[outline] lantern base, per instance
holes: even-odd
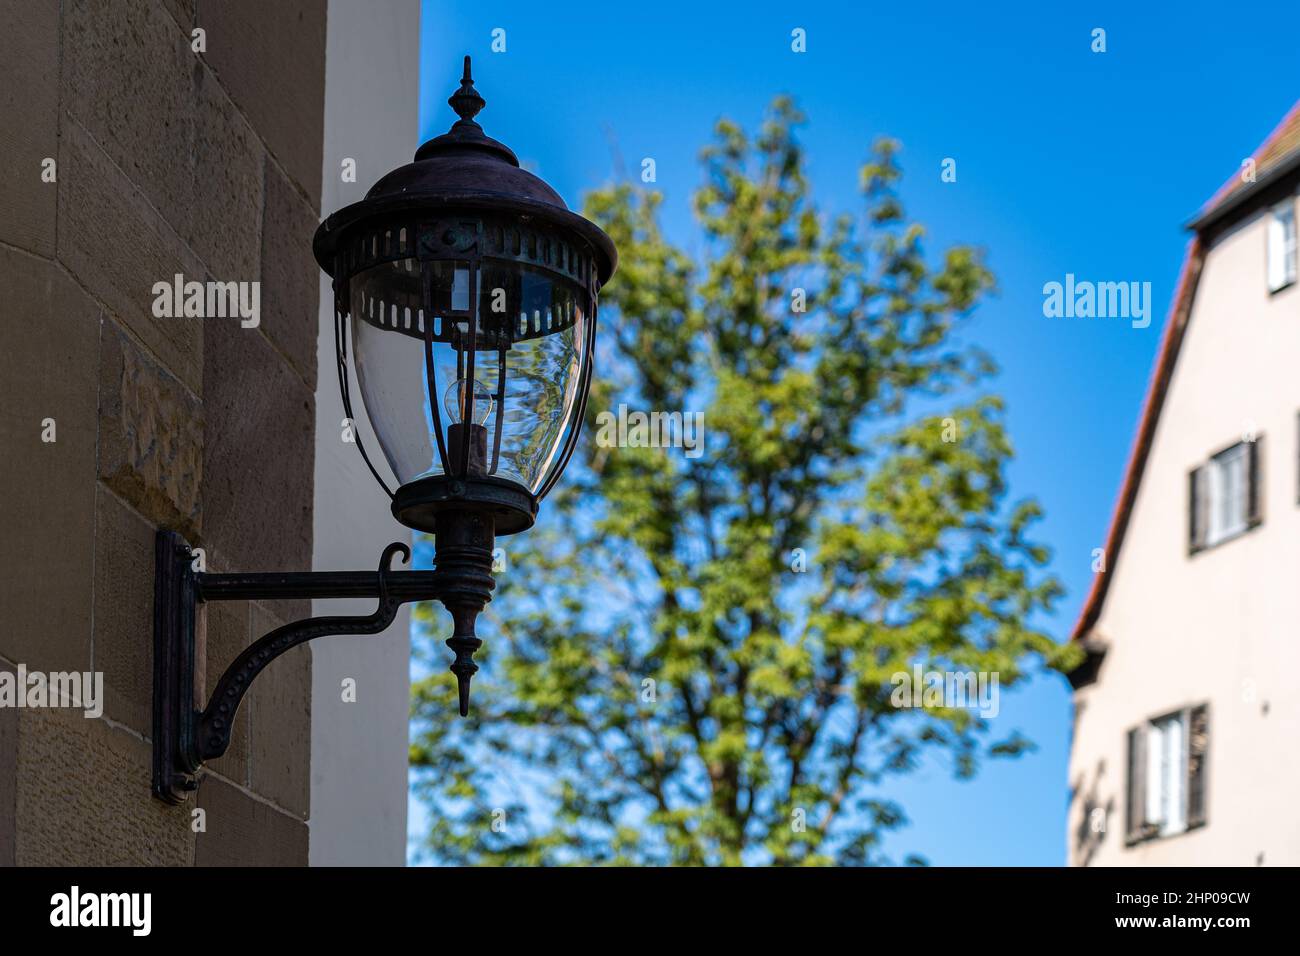
[[[454,477],[440,475],[419,479],[398,488],[392,501],[392,513],[399,522],[412,529],[436,534],[438,514],[449,510],[485,512],[492,517],[495,536],[502,536],[528,530],[535,523],[538,507],[537,499],[517,484],[488,476]]]

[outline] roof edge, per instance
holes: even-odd
[[[1188,223],[1187,228],[1202,233],[1227,218],[1233,213],[1252,202],[1255,198],[1274,184],[1283,180],[1300,169],[1300,150],[1297,150],[1280,163],[1272,167],[1258,180],[1231,192],[1220,202],[1211,204]]]
[[[1205,245],[1198,233],[1188,242],[1155,367],[1150,380],[1124,477],[1113,511],[1104,551],[1106,562],[1105,569],[1094,577],[1090,591],[1071,635],[1071,640],[1081,640],[1096,624],[1117,562],[1120,548],[1137,494],[1158,421],[1190,314],[1204,258]]]

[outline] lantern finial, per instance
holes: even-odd
[[[459,117],[447,132],[422,144],[415,154],[415,160],[421,161],[450,153],[462,157],[467,150],[488,153],[518,168],[518,159],[508,147],[486,136],[474,118],[487,104],[474,86],[471,71],[471,58],[466,54],[460,87],[446,100]]]
[[[464,68],[460,87],[447,101],[460,118],[455,127],[465,124],[477,126],[473,118],[485,107],[485,101],[474,87],[471,72],[471,57],[467,54],[464,58]]]

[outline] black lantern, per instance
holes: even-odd
[[[399,486],[390,490],[358,438],[358,448],[403,525],[435,535],[434,571],[393,572],[387,565],[403,545],[389,545],[376,572],[315,572],[272,574],[212,574],[194,570],[189,546],[175,532],[159,531],[155,609],[155,795],[175,802],[196,786],[199,766],[225,751],[238,704],[257,673],[284,650],[323,635],[382,632],[405,601],[438,599],[451,611],[460,714],[468,714],[477,616],[491,596],[494,537],[524,531],[534,524],[540,502],[557,481],[577,443],[591,379],[598,291],[616,268],[616,248],[603,230],[569,210],[556,191],[522,168],[512,150],[485,135],[474,118],[486,104],[473,86],[468,55],[460,87],[448,101],[459,117],[448,132],[421,145],[412,162],[380,178],[363,199],[329,216],[314,235],[314,257],[333,279],[337,372],[346,416],[354,419],[348,362],[351,356],[369,420]],[[317,618],[292,623],[254,642],[224,673],[206,709],[193,709],[194,605],[215,600],[376,596],[380,607],[370,616]]]
[[[460,118],[447,133],[422,144],[411,163],[383,176],[362,200],[330,216],[315,234],[314,255],[334,281],[340,370],[346,413],[351,406],[345,363],[350,348],[364,402],[382,450],[400,485],[391,495],[394,515],[411,528],[437,533],[448,515],[474,511],[487,515],[497,534],[510,534],[532,526],[539,502],[557,481],[577,441],[592,370],[597,293],[617,265],[614,244],[597,226],[571,211],[549,185],[521,168],[512,150],[485,135],[474,118],[486,103],[473,86],[468,55],[460,88],[448,101]]]
[[[512,150],[485,135],[474,118],[486,103],[473,86],[468,55],[460,88],[447,100],[459,117],[448,132],[421,145],[412,162],[382,177],[361,201],[332,214],[315,233],[314,251],[321,268],[334,278],[337,357],[345,414],[353,417],[347,363],[350,352],[370,422],[400,487],[390,490],[367,457],[372,473],[391,496],[393,515],[406,526],[435,534],[435,565],[465,560],[469,548],[489,564],[495,536],[527,530],[534,522],[539,504],[566,466],[579,435],[592,372],[597,294],[616,266],[615,245],[601,229],[568,209],[558,193],[520,166]],[[464,711],[478,640],[459,636],[451,640]]]

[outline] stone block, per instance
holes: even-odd
[[[188,36],[193,27],[195,20],[195,0],[163,0],[166,10]]]
[[[172,282],[175,274],[201,281],[205,269],[169,224],[163,220],[142,193],[76,123],[66,123],[61,137],[60,158],[58,257],[78,280],[139,338],[149,352],[196,395],[201,395],[203,319],[153,316],[155,282]]]
[[[196,837],[195,866],[305,866],[308,862],[308,828],[306,823],[257,799],[220,778],[210,776],[202,783],[198,792],[198,806],[206,811],[206,830]]]
[[[0,246],[0,353],[6,361],[0,380],[0,498],[3,502],[4,525],[0,540],[0,575],[4,582],[4,627],[0,629],[0,657],[41,670],[88,670],[90,665],[97,402],[100,310],[54,262]]]
[[[101,484],[96,495],[93,669],[104,674],[104,715],[146,736],[152,734],[152,664],[155,527]]]
[[[20,710],[16,814],[17,843],[16,862],[18,866],[189,866],[194,856],[194,837],[191,827],[191,804],[171,806],[151,796],[151,747],[144,739],[99,719],[88,719],[75,709]]]
[[[249,282],[259,280],[264,153],[260,140],[209,70],[201,69],[195,77],[198,122],[195,127],[194,175],[196,184],[194,200],[187,212],[183,233],[191,248],[205,262],[212,277],[223,282]]]
[[[16,833],[15,827],[18,739],[18,710],[11,708],[0,708],[0,867],[14,866],[15,861]],[[0,673],[14,674],[13,668],[0,660]]]
[[[159,4],[134,0],[101,0],[63,5],[61,108],[65,111],[64,134],[69,126],[81,126],[169,223],[185,222],[194,197],[195,111],[194,72],[203,68],[185,33]]]
[[[220,81],[294,181],[315,204],[321,193],[326,24],[326,0],[281,0],[273,4],[258,0],[225,0],[221,3],[203,4],[199,11],[199,25],[207,29],[207,51],[204,59],[217,71]]]
[[[184,385],[143,352],[111,322],[105,324],[101,351],[99,473],[103,481],[157,526],[177,530],[193,539],[201,526],[200,495],[203,470],[204,407]]]
[[[262,330],[292,364],[309,389],[315,391],[319,324],[320,270],[311,252],[312,239],[319,222],[315,210],[294,188],[274,164],[267,164],[265,206],[262,222],[261,277]]]
[[[0,241],[49,257],[54,253],[57,184],[42,181],[42,160],[57,158],[59,31],[59,5],[54,3],[32,3],[27,0],[0,0],[0,88],[0,115],[6,119],[0,126]]]
[[[211,562],[239,571],[308,570],[311,565],[314,447],[314,396],[259,330],[242,328],[237,321],[205,323],[203,538]]]

